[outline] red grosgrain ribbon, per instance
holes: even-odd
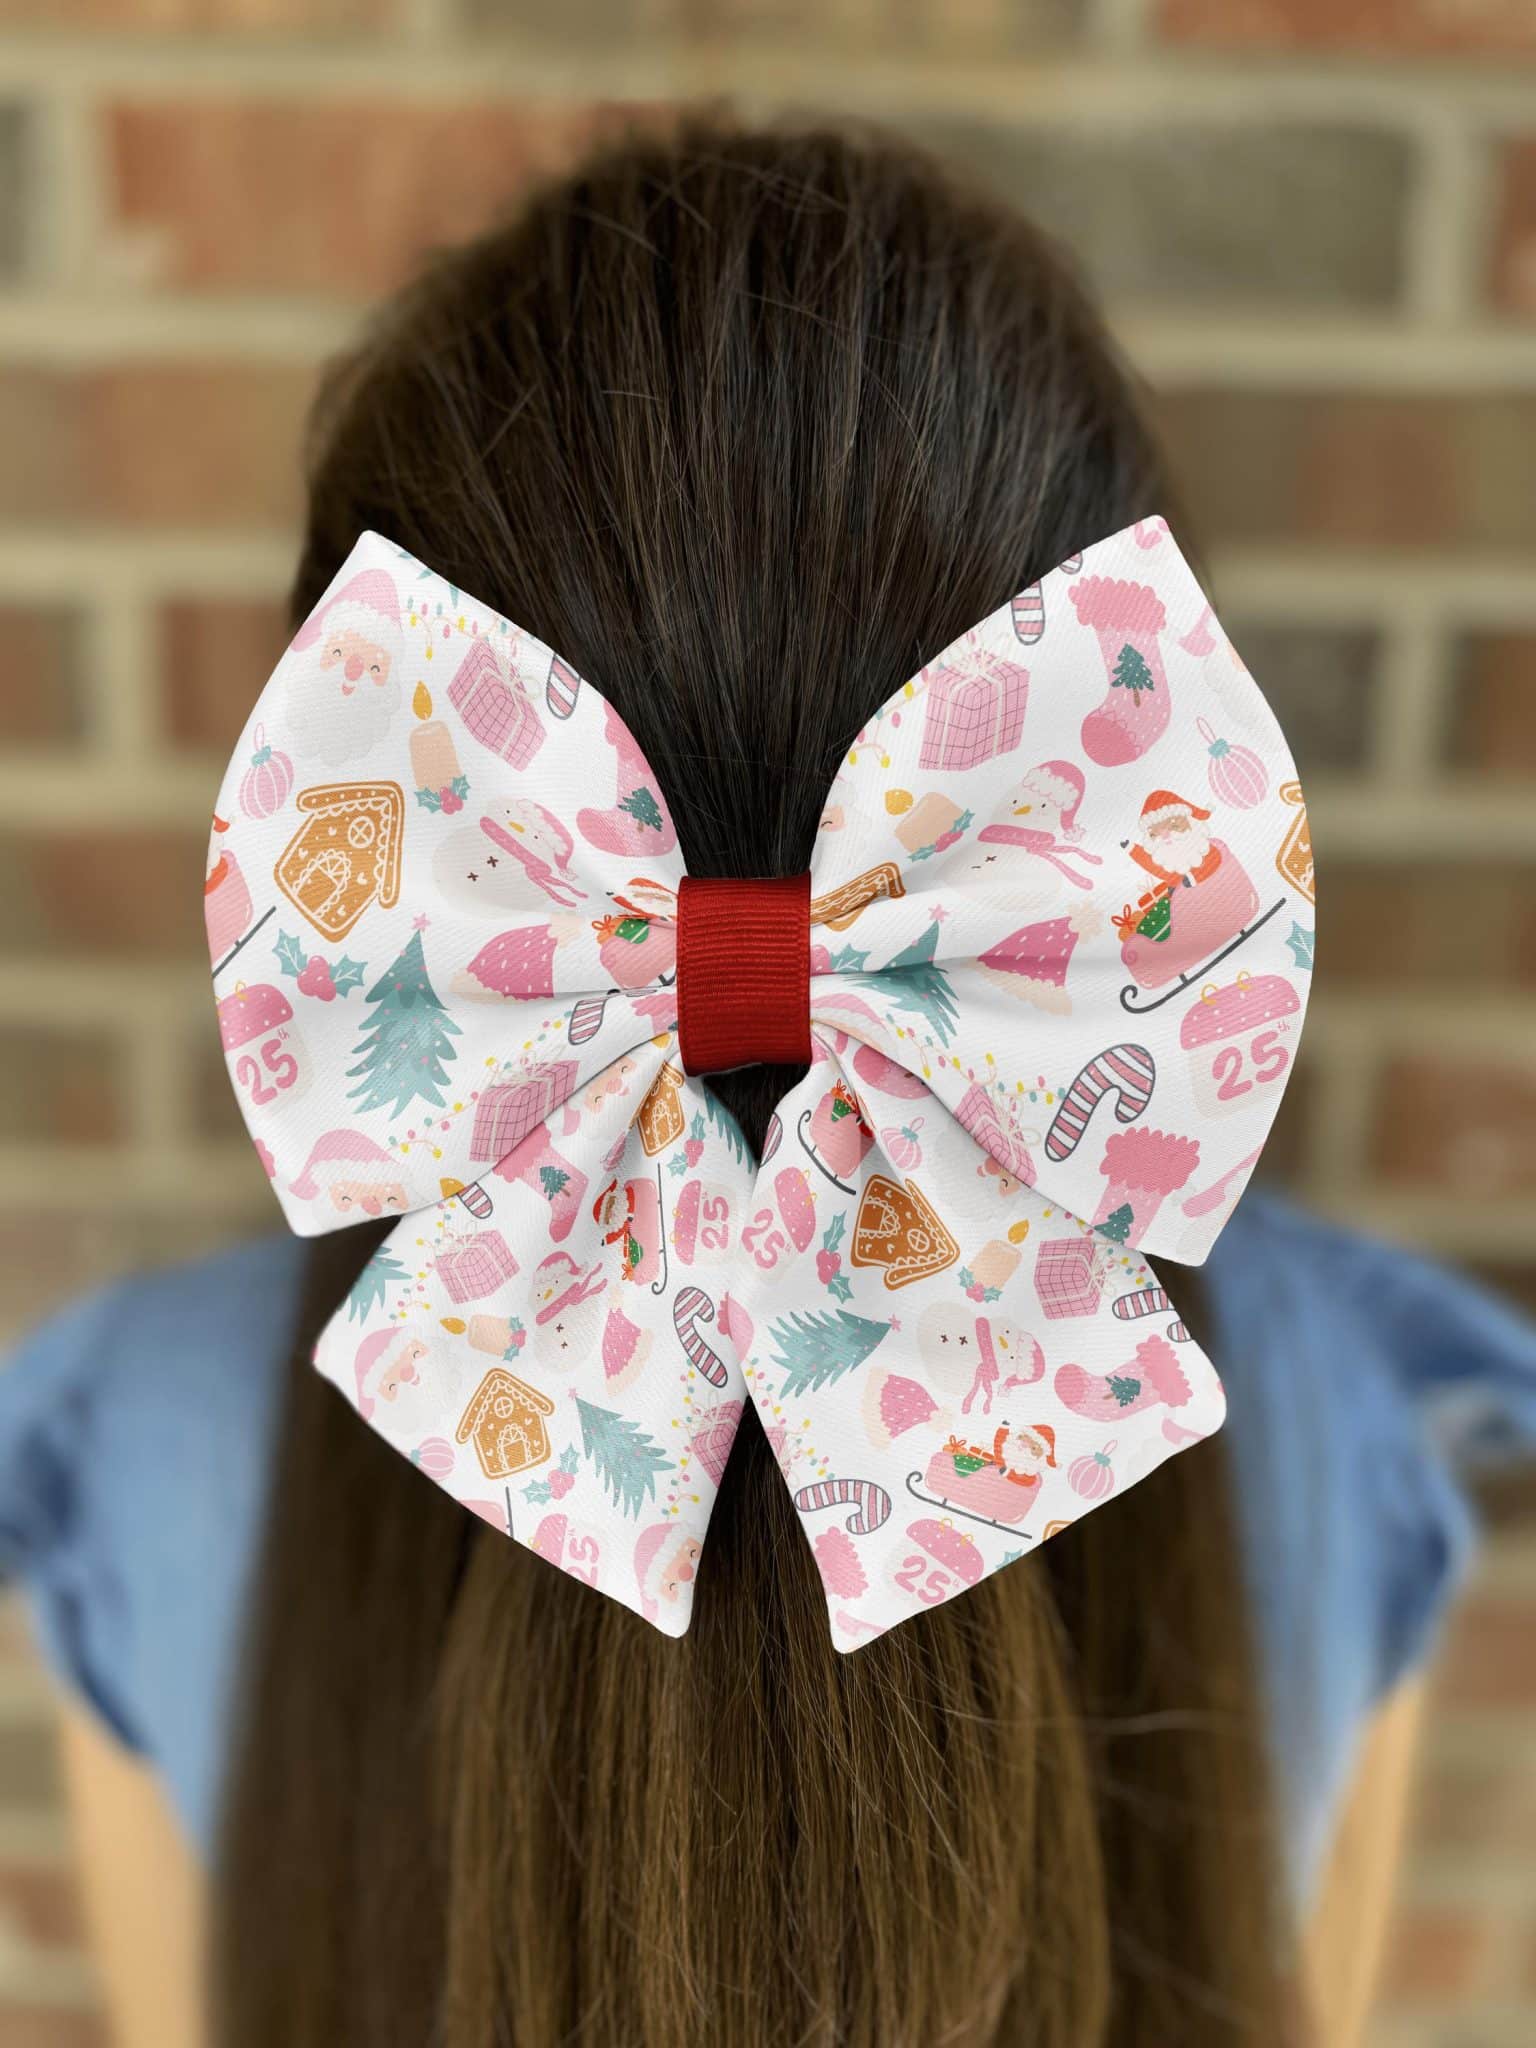
[[[810,941],[809,934],[810,876],[808,872],[791,878],[742,880],[683,878],[678,897],[677,980],[679,1047],[687,1074],[718,1073],[750,1064],[805,1065],[812,1059],[809,1026]]]

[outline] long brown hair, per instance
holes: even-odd
[[[833,1653],[814,1565],[760,1427],[744,1424],[716,1506],[690,1635],[673,1642],[469,1518],[372,1435],[302,1363],[316,1329],[372,1247],[358,1231],[315,1251],[277,1468],[217,1890],[214,2001],[219,2048],[554,2048],[977,2048],[1157,2048],[1286,2038],[1285,1945],[1274,1902],[1261,1733],[1220,1442],[1180,1458],[1018,1567],[846,1658]],[[707,125],[627,140],[533,200],[509,225],[439,259],[385,313],[321,395],[294,617],[313,605],[362,528],[375,527],[560,650],[622,713],[663,782],[693,874],[800,873],[837,759],[896,682],[1073,549],[1169,504],[1168,486],[1125,372],[1064,259],[1029,225],[888,139]],[[715,1084],[756,1144],[787,1076],[755,1069]]]

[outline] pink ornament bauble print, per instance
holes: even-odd
[[[1257,754],[1242,744],[1235,745],[1216,735],[1208,720],[1202,716],[1196,719],[1197,730],[1207,745],[1210,758],[1208,771],[1211,788],[1219,799],[1237,809],[1250,809],[1262,802],[1268,792],[1268,772]]]
[[[905,1173],[921,1165],[923,1156],[919,1134],[924,1120],[919,1115],[910,1124],[886,1127],[880,1134],[882,1146],[887,1156],[896,1167]]]
[[[293,764],[287,755],[267,743],[263,726],[259,724],[254,729],[255,751],[240,784],[240,806],[247,816],[259,820],[270,818],[279,810],[287,799],[294,780]]]
[[[1088,1500],[1100,1500],[1113,1491],[1115,1484],[1115,1476],[1110,1463],[1110,1455],[1116,1447],[1113,1439],[1100,1450],[1077,1458],[1069,1468],[1068,1477],[1073,1490],[1081,1497]]]
[[[454,1447],[441,1437],[428,1437],[410,1453],[411,1462],[430,1477],[440,1482],[451,1473],[455,1460]]]

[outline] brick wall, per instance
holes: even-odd
[[[0,1314],[8,1325],[115,1268],[275,1220],[211,1047],[198,903],[208,801],[250,696],[281,644],[277,605],[291,558],[298,425],[316,364],[423,245],[470,229],[512,191],[635,107],[730,89],[749,107],[788,101],[877,115],[945,146],[1025,202],[1082,250],[1149,381],[1212,553],[1223,613],[1291,728],[1325,865],[1325,975],[1274,1157],[1310,1201],[1452,1254],[1536,1300],[1536,116],[1536,7],[1523,0],[630,0],[0,0]],[[1516,1523],[1499,1536],[1463,1619],[1439,1713],[1378,2048],[1499,2048],[1536,2037],[1536,1926],[1527,1873],[1536,1838],[1536,1536]],[[98,2040],[71,1912],[36,1680],[13,1622],[0,1637],[0,2048]]]

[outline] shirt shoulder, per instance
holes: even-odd
[[[259,1542],[274,1429],[302,1284],[304,1246],[284,1236],[240,1245],[207,1260],[119,1281],[63,1311],[20,1340],[0,1374],[0,1573],[23,1582],[48,1661],[128,1746],[152,1757],[194,1839],[206,1841],[217,1800],[218,1737],[250,1564]]]
[[[1242,1203],[1206,1267],[1213,1322],[1211,1349],[1227,1390],[1229,1448],[1257,1637],[1266,1675],[1282,1803],[1300,1882],[1314,1869],[1354,1764],[1360,1737],[1376,1705],[1427,1662],[1474,1546],[1477,1529],[1465,1477],[1478,1458],[1536,1442],[1536,1330],[1476,1284],[1428,1259],[1311,1217],[1270,1196],[1252,1192]]]

